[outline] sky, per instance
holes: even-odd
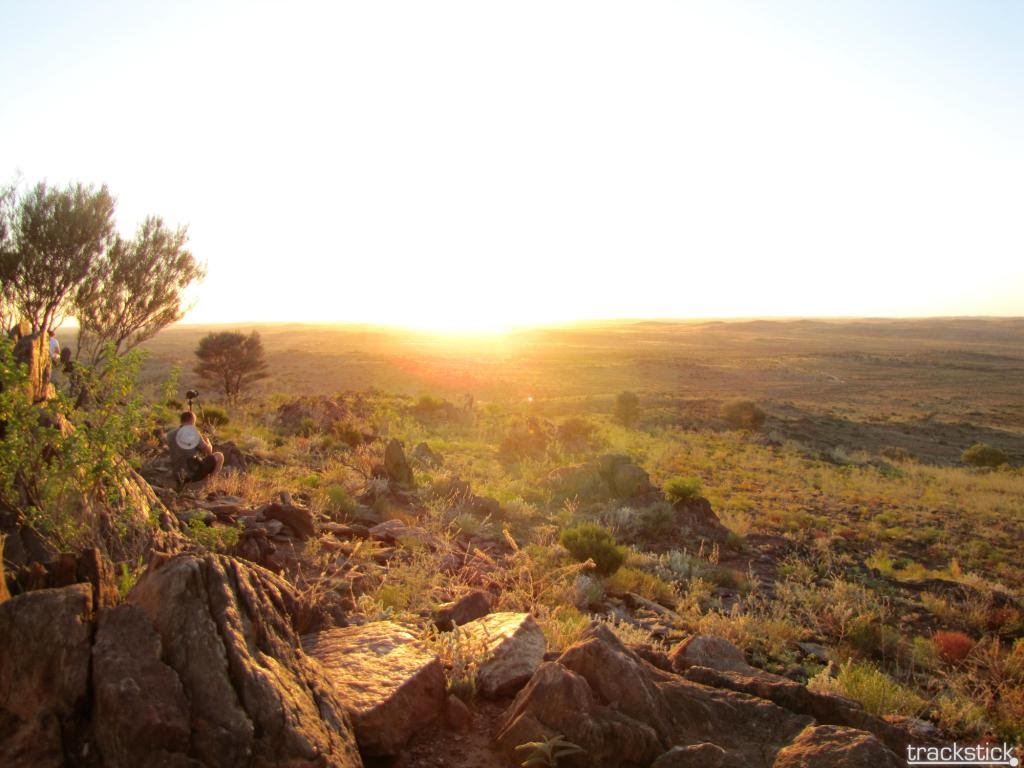
[[[435,330],[487,331],[518,325],[605,318],[679,317],[1024,315],[1024,4],[1013,0],[606,2],[484,2],[81,2],[0,0],[0,180],[106,183],[118,200],[118,226],[127,235],[151,212],[189,228],[191,249],[208,267],[208,278],[190,295],[189,322],[313,321],[386,323]]]

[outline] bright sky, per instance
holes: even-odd
[[[191,248],[210,268],[188,321],[379,321],[441,329],[484,330],[505,325],[609,317],[1024,314],[1024,4],[1015,0],[614,2],[541,0],[442,2],[68,2],[0,0],[0,179],[106,182],[118,198],[118,224],[128,233],[150,211],[190,227]]]

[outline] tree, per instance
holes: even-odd
[[[972,466],[978,467],[995,468],[1008,463],[1008,458],[1006,454],[999,449],[984,443],[976,443],[964,451],[961,455],[961,461]]]
[[[247,336],[238,331],[210,333],[201,339],[195,353],[199,361],[194,370],[200,377],[218,387],[228,399],[233,400],[251,383],[268,377],[262,342],[256,330]]]
[[[106,186],[97,189],[77,183],[63,188],[54,188],[41,181],[25,195],[9,194],[3,206],[4,229],[0,254],[0,274],[9,302],[22,318],[30,323],[34,332],[42,331],[52,326],[61,315],[69,310],[69,304],[78,288],[88,277],[113,236],[114,228],[113,216],[115,203]]]
[[[618,422],[624,426],[631,427],[635,425],[639,418],[639,397],[633,392],[629,391],[625,391],[618,394],[615,403],[615,417]]]
[[[182,295],[189,285],[205,276],[205,269],[185,247],[188,239],[186,227],[170,230],[159,217],[149,216],[140,227],[134,239],[128,241],[117,236],[104,256],[96,261],[89,277],[76,291],[74,312],[80,324],[78,354],[85,352],[87,361],[95,365],[109,348],[117,356],[151,338],[162,329],[183,317]]]

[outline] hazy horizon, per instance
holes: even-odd
[[[1008,3],[778,2],[769,7],[738,1],[717,3],[319,4],[181,3],[2,3],[0,61],[9,74],[0,108],[0,180],[106,183],[118,199],[118,227],[129,234],[148,212],[190,227],[190,248],[209,270],[186,321],[201,324],[279,322],[363,324],[465,332],[614,319],[1024,316],[1024,232],[1019,225],[1024,179],[1024,6]]]

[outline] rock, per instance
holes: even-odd
[[[412,736],[445,712],[445,675],[437,656],[429,652],[409,630],[391,622],[375,622],[361,626],[329,630],[301,638],[305,650],[322,664],[326,675],[340,695],[351,715],[360,749],[367,755],[394,755]]]
[[[412,488],[415,484],[412,470],[406,458],[402,443],[393,437],[386,446],[384,456],[384,470],[389,480],[399,487]]]
[[[690,542],[701,539],[720,543],[726,541],[730,534],[729,529],[724,526],[714,512],[708,499],[701,497],[676,501],[673,506],[677,531],[676,537],[682,536],[687,537]]]
[[[127,599],[143,610],[159,636],[163,648],[162,661],[176,673],[189,703],[190,740],[189,757],[210,768],[244,765],[312,765],[351,768],[362,765],[348,717],[337,692],[325,681],[325,669],[301,651],[291,621],[301,606],[287,582],[262,569],[226,556],[185,554],[173,557],[147,569]]]
[[[913,737],[907,729],[900,728],[868,713],[857,703],[842,697],[824,694],[809,690],[802,684],[763,672],[750,676],[732,671],[722,671],[696,666],[686,670],[685,675],[687,679],[709,686],[740,692],[774,703],[793,713],[810,716],[822,724],[839,725],[873,733],[891,750],[898,754],[904,754],[906,746],[911,743],[927,743],[921,739]]]
[[[65,766],[65,755],[80,755],[88,697],[89,665],[91,641],[92,588],[86,584],[77,584],[59,589],[45,589],[22,594],[0,604],[0,753],[7,768]]]
[[[231,554],[257,564],[274,573],[281,574],[284,569],[284,563],[277,553],[277,547],[271,539],[272,529],[253,527],[242,531],[236,544],[231,550]],[[270,521],[279,526],[283,526],[278,520]]]
[[[695,635],[681,642],[670,651],[669,658],[675,671],[682,672],[693,666],[705,667],[721,671],[731,671],[746,675],[755,676],[764,673],[748,664],[742,652],[729,641],[719,637],[700,635]]]
[[[773,768],[820,768],[825,765],[831,768],[900,768],[904,763],[870,733],[850,728],[828,725],[807,726],[792,743],[781,750],[776,757]]]
[[[397,519],[382,522],[370,528],[368,532],[370,538],[391,544],[397,544],[403,541],[414,541],[432,546],[436,544],[434,536],[424,529],[417,526],[409,526]]]
[[[574,768],[632,765],[648,765],[666,750],[653,728],[599,701],[584,678],[558,663],[543,663],[497,723],[498,734],[496,741],[503,752],[518,763],[522,759],[515,750],[517,745],[531,741],[542,741],[558,733],[584,750],[584,754],[569,757],[559,763]]]
[[[96,610],[116,605],[119,598],[113,564],[96,548],[83,549],[79,554],[67,553],[61,554],[55,561],[45,564],[47,575],[45,588],[58,588],[77,583],[88,583],[92,588],[93,605]]]
[[[480,647],[484,659],[477,668],[477,688],[484,696],[499,697],[513,693],[527,682],[541,663],[546,649],[546,642],[541,628],[530,614],[505,612],[492,614],[465,624],[462,628],[470,642]]]
[[[130,768],[143,765],[188,765],[190,728],[189,719],[189,704],[180,680],[173,670],[161,661],[161,641],[143,610],[136,605],[123,605],[101,613],[93,651],[94,723],[95,736],[105,765],[109,768]]]
[[[321,525],[321,529],[341,539],[348,539],[359,538],[364,539],[369,537],[369,527],[355,523],[346,523],[328,522]]]
[[[632,498],[646,494],[653,490],[648,474],[629,457],[620,455],[606,455],[599,459],[599,472],[608,485],[613,497],[623,499]]]
[[[651,764],[650,768],[739,768],[742,764],[722,748],[714,744],[706,742],[700,744],[685,746],[676,746],[658,758]]]
[[[10,594],[7,583],[6,570],[4,563],[4,549],[6,537],[0,533],[0,603],[10,599]]]
[[[471,727],[473,720],[473,715],[471,711],[461,699],[453,694],[448,694],[446,701],[446,706],[445,713],[446,721],[450,728],[457,731],[466,731]]]
[[[795,738],[813,720],[752,696],[706,687],[652,667],[624,645],[605,624],[593,623],[583,634],[579,642],[565,651],[556,662],[543,664],[498,722],[498,743],[510,756],[515,745],[560,733],[586,751],[585,755],[568,758],[566,765],[608,768],[650,764],[658,758],[672,766],[671,760],[694,761],[706,759],[714,765],[721,756],[720,767],[737,768],[741,765],[769,766],[776,752]],[[727,754],[722,756],[714,749],[675,750],[671,748],[717,742]]]
[[[457,600],[438,606],[433,615],[433,620],[438,629],[449,632],[454,626],[460,626],[476,619],[486,616],[491,611],[491,597],[485,590],[476,589],[471,591]]]
[[[444,462],[443,456],[429,447],[425,442],[420,442],[412,449],[411,456],[413,462],[423,467],[431,469],[441,468]]]
[[[224,457],[223,472],[228,473],[234,472],[242,474],[248,472],[248,461],[246,455],[237,446],[234,442],[228,441],[215,444],[213,447],[214,451],[222,453]]]
[[[828,648],[820,644],[808,642],[798,642],[797,646],[802,653],[806,656],[814,659],[822,664],[827,664],[829,660],[829,653]]]
[[[266,519],[279,521],[289,528],[297,539],[304,541],[316,535],[316,527],[309,509],[290,504],[274,502],[261,507],[258,514]]]

